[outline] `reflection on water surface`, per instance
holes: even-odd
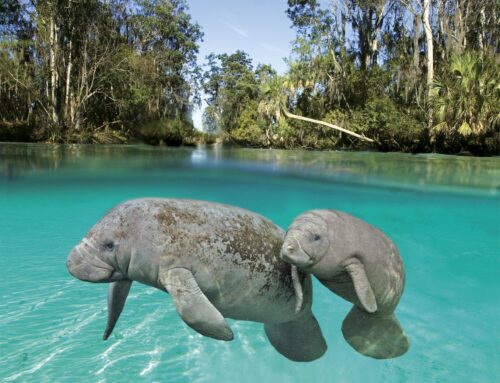
[[[355,152],[332,151],[328,152],[288,150],[249,149],[229,148],[218,146],[191,148],[162,148],[146,146],[78,145],[4,144],[0,144],[0,177],[12,180],[26,171],[86,169],[97,175],[109,168],[126,170],[139,169],[158,170],[172,168],[208,167],[224,168],[256,172],[260,171],[267,172],[279,171],[300,177],[307,176],[342,182],[368,185],[418,189],[446,189],[447,191],[478,192],[495,195],[500,192],[500,157],[481,158],[477,157],[465,157],[430,154],[416,155],[397,153]]]

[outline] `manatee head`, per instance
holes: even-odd
[[[286,262],[296,266],[301,270],[312,273],[318,276],[315,272],[320,272],[325,269],[325,262],[332,263],[331,254],[327,257],[325,256],[331,252],[331,245],[328,223],[328,211],[320,210],[315,210],[304,213],[295,219],[287,231],[281,251],[281,258]]]
[[[92,227],[85,237],[74,247],[68,256],[66,264],[69,272],[75,277],[81,280],[91,282],[112,282],[127,279],[131,259],[138,251],[136,247],[141,231],[141,222],[139,218],[144,207],[140,204],[135,202],[121,204],[114,208]]]

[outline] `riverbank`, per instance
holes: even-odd
[[[285,137],[276,133],[271,136],[265,134],[252,136],[237,134],[220,133],[216,134],[203,132],[195,129],[191,124],[183,122],[175,122],[171,124],[152,123],[142,126],[136,131],[127,130],[123,131],[106,128],[97,131],[83,130],[66,135],[61,135],[40,138],[44,128],[36,128],[27,123],[17,122],[12,123],[0,122],[0,142],[35,143],[68,144],[109,144],[120,145],[143,144],[154,146],[165,146],[174,147],[218,144],[243,148],[276,149],[316,151],[330,151],[334,150],[349,151],[395,152],[416,154],[421,153],[434,153],[454,155],[484,157],[500,155],[500,132],[491,132],[487,135],[463,137],[459,136],[438,137],[438,139],[432,139],[427,131],[423,129],[418,132],[409,133],[402,135],[403,139],[400,143],[392,139],[378,139],[373,144],[334,133],[326,134],[322,133],[313,138],[314,130],[306,137]]]

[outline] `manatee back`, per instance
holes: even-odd
[[[376,227],[358,218],[346,213],[338,211],[333,211],[331,226],[335,229],[330,232],[337,245],[336,249],[342,252],[344,257],[355,256],[361,260],[365,268],[369,280],[379,305],[379,310],[392,311],[397,305],[404,290],[405,278],[405,272],[403,263],[396,245],[386,234]]]
[[[161,239],[163,249],[162,262],[169,267],[184,267],[192,271],[201,289],[224,316],[240,319],[260,321],[279,322],[291,319],[294,315],[295,296],[291,276],[290,265],[282,261],[279,256],[284,236],[284,231],[267,219],[253,212],[240,208],[212,202],[178,199],[148,199],[149,211],[156,222],[158,234]],[[307,289],[305,299],[305,310],[311,302],[311,290]]]

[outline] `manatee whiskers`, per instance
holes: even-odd
[[[89,260],[93,267],[94,267],[105,270],[111,270],[113,269],[110,265],[98,258],[95,254],[90,252],[84,247],[77,247],[78,251],[81,256],[83,252],[83,254],[84,258]]]
[[[76,246],[75,246],[74,250],[75,250],[79,257],[82,257],[81,249],[80,248],[80,244]]]
[[[68,269],[72,275],[82,280],[92,282],[110,282],[113,280],[121,279],[121,275],[115,272],[115,268],[110,264],[104,260],[99,258],[98,253],[94,251],[90,251],[84,243],[80,242],[73,250],[68,257],[67,264]]]
[[[298,246],[300,251],[304,253],[305,253],[305,252],[302,247],[300,241],[297,239],[295,235],[291,234],[288,236],[296,241],[295,242]]]
[[[82,244],[89,246],[92,250],[96,251],[98,250],[96,246],[88,239],[87,238],[83,238],[81,241]]]

